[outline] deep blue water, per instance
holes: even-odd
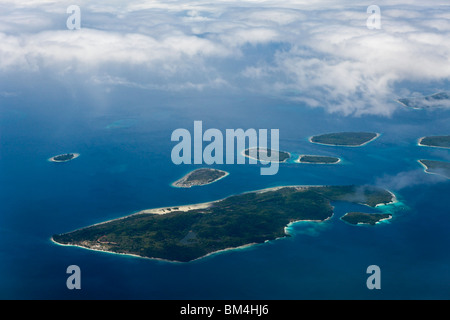
[[[416,160],[421,158],[449,160],[449,150],[417,147],[417,138],[426,135],[449,134],[450,111],[430,111],[397,110],[392,117],[371,116],[347,117],[278,100],[240,94],[196,93],[181,95],[147,94],[127,89],[126,93],[118,90],[100,97],[61,94],[57,93],[0,98],[0,299],[102,299],[106,298],[137,299],[450,299],[450,263],[450,180],[425,173]],[[368,209],[346,203],[335,203],[335,215],[323,223],[301,222],[289,227],[290,237],[246,248],[217,254],[189,263],[172,263],[92,251],[55,245],[49,240],[52,234],[65,232],[148,208],[211,201],[242,192],[282,185],[319,185],[324,184],[376,184],[394,191],[400,201],[392,210],[393,220],[374,226],[350,226],[339,219],[345,212]],[[282,164],[277,175],[261,177],[259,165],[223,165],[215,167],[231,172],[228,177],[208,186],[188,189],[172,188],[170,184],[197,166],[172,165],[170,135],[174,129],[185,128],[193,132],[193,120],[202,120],[204,128],[233,129],[280,129],[280,149],[296,154],[339,155],[343,160],[339,165],[303,165],[292,163]],[[328,132],[359,130],[381,132],[381,137],[360,149],[314,145],[307,142],[308,136]],[[381,290],[370,290],[366,288],[367,267],[374,264],[381,268]],[[81,268],[81,290],[68,290],[66,268],[73,263]],[[77,152],[82,155],[74,161],[58,164],[46,161],[49,157],[66,152]]]

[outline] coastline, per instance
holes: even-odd
[[[172,206],[166,207],[152,208],[140,210],[127,215],[92,224],[88,226],[72,230],[64,233],[70,233],[76,231],[86,229],[95,226],[97,226],[111,222],[116,221],[122,220],[134,216],[144,214],[154,214],[161,215],[176,211],[181,211],[186,212],[190,210],[205,209],[209,207],[213,204],[223,200],[227,198],[222,199],[216,200],[208,202],[192,204],[183,205],[179,206]]]
[[[334,211],[333,211],[331,215],[328,217],[322,220],[312,220],[308,219],[302,220],[298,220],[292,221],[285,226],[284,231],[287,236],[289,236],[291,235],[288,230],[288,228],[292,227],[295,224],[303,222],[311,223],[320,223],[325,222],[329,220],[335,215]],[[265,242],[269,241],[271,240],[268,240]],[[334,206],[333,209],[334,210]],[[278,237],[277,239],[279,239]]]
[[[290,157],[282,161],[273,161],[261,160],[257,158],[245,154],[245,150],[253,149],[255,148],[248,148],[243,150],[242,150],[240,154],[245,157],[251,159],[258,161],[259,161],[264,164],[272,162],[279,163],[283,163],[288,162],[286,161],[292,157],[291,153],[286,151],[274,150],[274,151],[287,153],[289,156]],[[268,148],[263,148],[266,149]]]
[[[63,154],[53,156],[53,157],[47,159],[48,161],[58,163],[62,163],[66,162],[71,161],[79,157],[81,155],[78,153],[70,153],[73,154],[73,158],[72,158],[68,160],[58,161],[60,160],[55,160],[54,158],[58,156],[63,155]]]
[[[191,173],[199,169],[195,169],[183,176],[183,177],[172,183],[171,182],[171,187],[178,188],[189,188],[197,186],[203,186],[211,184],[220,180],[228,176],[230,173],[226,171],[217,169],[213,169],[224,173],[226,173],[224,175],[210,182],[202,184],[197,185],[181,186],[176,184],[181,183],[191,174]]]
[[[182,211],[183,212],[187,212],[191,210],[201,209],[205,209],[210,207],[216,201],[213,201],[209,202],[195,204],[191,204],[180,206],[165,207],[146,209],[142,210],[138,212],[134,213],[134,215],[141,214],[156,214],[161,215],[166,214],[172,212]]]
[[[380,219],[380,220],[376,222],[376,224],[381,223],[383,223],[385,221],[391,220],[393,217],[392,213],[389,217]]]
[[[400,101],[401,97],[400,99],[395,99],[394,101],[400,104],[404,107],[408,108],[412,108],[414,107],[409,107],[404,103]],[[414,109],[416,109],[415,107]]]
[[[251,243],[242,245],[237,247],[233,247],[222,249],[208,253],[205,255],[189,261],[187,262],[166,259],[155,257],[148,257],[135,254],[131,253],[124,253],[116,252],[105,250],[92,248],[76,244],[63,244],[56,242],[51,236],[50,241],[54,244],[59,246],[70,247],[75,247],[96,252],[106,253],[109,254],[125,256],[150,260],[154,260],[169,263],[173,263],[180,264],[189,263],[201,260],[204,258],[217,254],[224,253],[228,251],[239,250],[249,248],[262,243]],[[271,240],[266,240],[269,241]]]
[[[444,100],[450,100],[446,91],[439,91],[432,94],[427,95],[425,96],[423,95],[419,97],[415,97],[415,96],[396,99],[393,101],[397,102],[403,106],[407,108],[418,110],[430,109],[437,108],[442,108],[443,106],[438,104],[437,106],[431,106],[424,103],[423,104],[424,100],[432,98],[434,102],[435,101],[437,100],[432,97],[442,94],[445,94],[446,96]],[[404,99],[413,100],[420,99],[423,101],[419,101],[419,107],[417,103],[416,106],[409,106],[399,100]],[[442,99],[438,99],[438,101],[440,100]],[[420,102],[422,102],[421,106]]]
[[[188,263],[198,261],[200,260],[216,254],[224,253],[229,251],[238,250],[249,248],[259,244],[262,244],[260,243],[248,243],[250,244],[245,244],[237,247],[233,247],[222,249],[208,253],[205,255],[192,260],[188,262],[171,261],[171,262],[184,263]],[[169,261],[171,260],[167,260],[165,261]]]
[[[172,263],[185,263],[180,261],[164,259],[155,257],[146,257],[131,253],[124,253],[109,251],[108,250],[96,249],[76,244],[63,244],[56,242],[51,236],[50,241],[54,244],[55,244],[59,246],[71,247],[75,247],[79,248],[96,252],[100,252],[109,254],[125,256],[137,258],[154,260],[167,262]]]
[[[310,136],[308,139],[309,142],[312,143],[320,145],[330,146],[347,147],[359,147],[364,146],[380,137],[382,135],[379,133],[374,133],[377,135],[371,139],[361,144],[357,145],[349,145],[333,144],[329,144],[316,142],[312,141],[312,138],[316,136]]]
[[[242,245],[237,247],[233,247],[217,250],[187,262],[159,258],[142,256],[131,253],[122,253],[110,251],[98,248],[98,249],[80,245],[78,244],[63,244],[55,241],[52,236],[50,239],[53,243],[62,246],[68,246],[77,247],[89,250],[95,251],[141,258],[168,262],[173,263],[184,263],[193,262],[218,253],[232,250],[248,248],[260,244],[289,236],[288,228],[296,223],[305,222],[312,222],[319,223],[324,222],[330,219],[334,216],[334,211],[330,216],[322,220],[297,220],[289,222],[284,228],[285,236],[274,239],[267,240],[261,243],[251,243]],[[67,232],[68,233],[108,223],[114,221],[125,219],[132,216],[142,214],[157,214],[161,215],[178,211],[187,212],[191,210],[208,208],[215,203],[222,201],[233,195],[229,195],[221,199],[208,202],[178,206],[163,207],[146,209],[121,217],[112,219]],[[310,188],[327,187],[324,185],[286,185],[282,186],[279,186],[245,192],[240,194],[257,192],[261,193],[278,190],[284,188],[295,188],[298,190],[306,190]],[[375,207],[392,204],[397,202],[395,194],[388,190],[387,190],[392,196],[392,201],[386,204],[382,203],[376,205]],[[383,219],[384,220],[392,218],[392,214],[391,217]]]
[[[449,177],[445,175],[440,173],[433,172],[427,171],[430,169],[420,160],[424,160],[425,159],[420,159],[416,161],[425,169],[423,171],[428,174],[432,174],[437,175],[443,177],[447,179],[450,179],[450,177]]]
[[[394,204],[398,202],[398,200],[396,196],[392,191],[386,189],[384,189],[392,195],[392,200],[390,202],[386,203],[382,203],[375,205],[375,208],[382,207],[382,206],[386,206]]]
[[[382,218],[375,222],[373,225],[369,223],[359,222],[355,224],[353,224],[342,219],[345,215],[341,216],[343,217],[338,218],[345,223],[352,226],[371,226],[383,223],[386,221],[390,220],[394,217],[393,216],[392,214],[389,214],[390,216],[386,218]]]
[[[400,101],[400,99],[410,99],[415,97],[410,97],[408,98],[403,98],[395,99],[394,102],[396,102],[403,106],[403,107],[415,110],[420,110],[424,109],[423,107],[419,107],[409,106],[406,104]]]
[[[446,149],[450,149],[450,147],[439,146],[435,146],[431,145],[422,144],[422,140],[428,136],[424,136],[424,137],[419,138],[417,142],[417,145],[421,147],[428,147],[435,148]]]
[[[426,137],[424,136],[425,137],[420,137],[417,141],[417,145],[420,146],[427,146],[422,144],[421,145],[422,140]]]

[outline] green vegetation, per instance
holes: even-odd
[[[302,220],[325,220],[332,215],[331,201],[347,201],[374,206],[379,203],[389,203],[392,199],[392,194],[383,189],[363,186],[346,186],[302,187],[290,186],[235,195],[212,203],[209,207],[189,210],[184,212],[173,210],[165,214],[151,214],[139,213],[123,218],[95,225],[71,232],[53,236],[54,242],[70,245],[76,245],[92,249],[184,262],[193,260],[219,250],[272,240],[286,236],[285,228],[290,222]]]
[[[67,161],[73,159],[74,155],[70,153],[66,154],[60,155],[54,157],[53,159],[57,161]]]
[[[344,215],[341,219],[346,222],[354,225],[361,224],[365,224],[374,225],[380,221],[382,220],[389,219],[393,216],[389,214],[373,214],[358,212],[349,212]]]
[[[307,163],[326,164],[334,164],[339,162],[340,160],[339,158],[326,156],[307,155],[303,155],[299,157],[298,162],[303,163]]]
[[[244,150],[244,155],[258,160],[265,161],[269,161],[273,160],[271,158],[275,157],[277,152],[278,154],[278,162],[284,162],[290,158],[290,154],[289,153],[284,151],[280,151],[264,148],[250,148]]]
[[[434,174],[438,174],[450,179],[450,162],[439,161],[431,160],[419,160],[419,164],[420,162],[425,168],[425,172]]]
[[[441,107],[448,106],[450,102],[450,96],[445,92],[439,92],[431,95],[419,97],[403,98],[397,100],[398,102],[407,107],[417,109],[437,108]]]
[[[173,183],[173,186],[186,188],[194,186],[199,186],[212,183],[221,178],[227,175],[227,172],[215,169],[207,168],[201,168],[193,171],[189,173],[185,176],[179,180]]]
[[[52,161],[55,162],[64,162],[72,160],[79,156],[77,155],[79,154],[69,153],[65,153],[67,154],[63,154],[55,156],[49,159]]]
[[[435,147],[450,148],[450,135],[446,135],[448,136],[428,136],[421,139],[419,143],[421,145]]]
[[[377,137],[377,133],[363,132],[341,132],[339,133],[330,133],[311,137],[310,141],[313,143],[317,143],[329,145],[340,146],[361,146],[369,142]]]

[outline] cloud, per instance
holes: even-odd
[[[29,69],[34,70],[42,66],[47,66],[61,63],[67,65],[74,62],[78,68],[84,66],[89,68],[107,63],[120,63],[130,65],[140,65],[151,67],[157,62],[166,71],[171,68],[173,61],[179,62],[183,59],[191,59],[197,56],[207,56],[212,55],[216,57],[228,54],[226,48],[212,43],[208,40],[193,36],[179,35],[171,35],[161,40],[145,35],[137,33],[122,33],[108,32],[84,28],[77,31],[62,30],[54,31],[44,31],[33,35],[10,36],[0,33],[0,40],[2,44],[0,65],[1,69],[16,68]]]
[[[429,185],[441,182],[447,180],[445,177],[438,175],[425,173],[424,170],[418,169],[416,170],[406,171],[398,173],[394,175],[385,175],[376,179],[376,185],[391,190],[397,191],[405,188],[410,187],[421,185]]]
[[[97,85],[118,86],[122,86],[132,88],[136,88],[146,90],[178,91],[183,90],[192,89],[200,91],[210,88],[222,88],[230,85],[224,80],[220,78],[211,79],[210,81],[193,83],[191,82],[185,82],[181,84],[177,83],[167,84],[143,83],[139,82],[133,82],[125,78],[117,77],[113,77],[109,75],[104,75],[102,76],[94,76],[88,80],[89,83]]]
[[[143,1],[139,0],[98,2],[79,0],[83,29],[75,31],[65,29],[66,9],[73,1],[30,0],[18,2],[10,0],[2,0],[0,6],[0,71],[3,75],[17,72],[35,74],[43,73],[52,74],[57,78],[64,74],[72,73],[94,81],[98,85],[111,83],[111,79],[122,79],[114,85],[132,86],[146,90],[184,90],[224,86],[274,95],[297,102],[299,106],[322,107],[328,111],[352,115],[374,114],[391,115],[399,105],[394,103],[405,82],[441,82],[450,79],[450,25],[446,2],[409,0],[380,1],[382,30],[370,30],[366,27],[367,7],[349,0],[333,1],[322,0],[312,1],[232,1]]]

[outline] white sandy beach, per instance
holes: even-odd
[[[392,219],[392,214],[390,217],[381,219],[376,222],[375,221],[375,225],[382,223],[388,220]],[[371,225],[368,223],[358,222],[357,225]],[[348,223],[347,221],[346,223]]]
[[[100,252],[109,254],[126,256],[139,258],[144,259],[156,260],[161,261],[173,263],[183,263],[183,262],[165,259],[154,257],[147,257],[135,254],[129,253],[124,253],[109,251],[105,249],[95,248],[93,248],[76,244],[62,244],[57,242],[52,238],[51,237],[51,242],[59,246],[74,247],[76,247],[96,252]]]
[[[428,174],[432,174],[440,176],[445,178],[450,179],[450,177],[447,176],[438,172],[433,172],[429,171],[429,169],[421,160],[417,160],[418,163],[424,168],[424,172]]]
[[[205,209],[211,206],[215,201],[211,202],[209,202],[196,204],[192,204],[180,206],[166,207],[157,208],[151,209],[147,209],[140,211],[134,214],[165,214],[176,211],[187,212],[191,210],[204,209]]]
[[[424,168],[424,172],[426,173],[433,174],[427,171],[428,169],[428,168],[421,160],[417,160],[418,163]]]
[[[375,225],[385,222],[392,219],[393,217],[393,215],[391,213],[390,216],[386,218],[383,218],[374,223],[376,224]],[[356,225],[361,226],[371,225],[370,223],[360,222],[359,221]],[[350,225],[354,226],[355,224],[352,224],[342,219],[342,217],[341,216],[340,220]]]
[[[385,191],[388,191],[392,196],[392,201],[389,201],[391,202],[384,204],[385,203],[381,203],[374,206],[376,207],[386,206],[389,205],[394,204],[398,202],[396,195],[392,192],[388,190]]]

